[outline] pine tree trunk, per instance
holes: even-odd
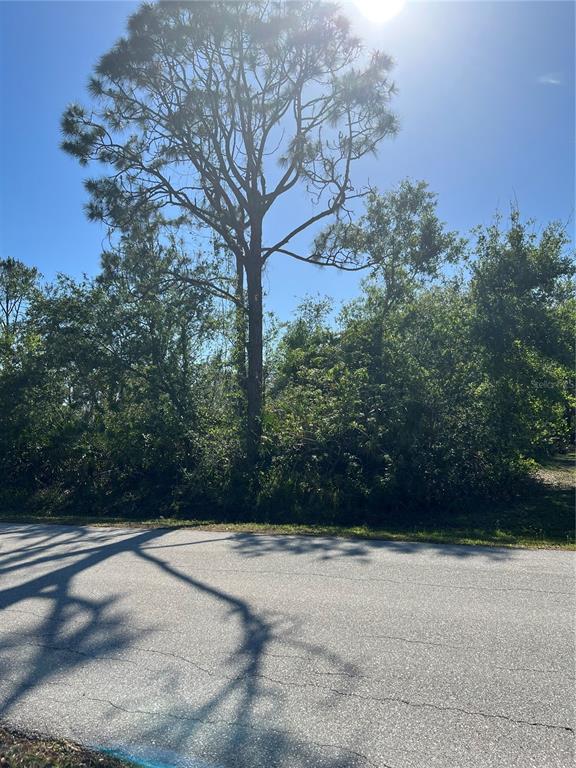
[[[234,343],[233,359],[236,378],[237,394],[237,415],[241,424],[246,424],[247,392],[247,319],[245,303],[244,268],[242,262],[237,256],[236,261],[236,286],[235,295],[239,303],[235,310]]]
[[[261,231],[258,227],[252,234],[250,257],[246,266],[248,315],[248,360],[247,383],[247,439],[246,444],[248,461],[253,467],[259,458],[262,429],[263,388],[263,313],[262,290],[261,237]]]

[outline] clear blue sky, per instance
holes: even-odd
[[[439,195],[439,211],[450,227],[464,231],[490,220],[498,206],[505,211],[514,198],[525,215],[543,222],[553,219],[570,220],[573,232],[574,206],[574,3],[566,2],[463,0],[456,2],[409,1],[402,13],[388,23],[376,27],[351,10],[356,27],[370,48],[380,47],[396,60],[394,76],[400,91],[394,105],[402,126],[398,138],[383,144],[379,158],[362,163],[355,178],[361,183],[366,177],[385,190],[404,178],[425,179]],[[126,2],[0,2],[1,131],[0,136],[0,257],[12,256],[39,267],[48,279],[60,271],[78,276],[97,272],[104,231],[84,218],[82,179],[87,173],[59,150],[59,118],[69,101],[89,102],[85,86],[93,65],[123,32],[126,17],[138,5]],[[267,277],[268,305],[286,319],[305,293],[329,294],[343,300],[357,291],[357,278],[279,258],[272,264]],[[298,204],[306,211],[303,197]]]

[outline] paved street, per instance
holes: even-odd
[[[574,730],[574,553],[234,534],[177,530],[106,529],[32,525],[1,525],[0,530],[0,716],[9,723],[132,754],[151,763],[204,768],[388,768],[508,768],[567,768],[572,765]]]

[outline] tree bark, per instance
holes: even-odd
[[[248,317],[248,360],[247,383],[247,439],[246,444],[248,461],[253,467],[259,458],[262,429],[263,385],[263,308],[262,295],[261,224],[253,226],[250,248],[250,254],[246,266]]]
[[[247,320],[245,301],[244,267],[240,258],[236,257],[236,284],[235,295],[238,303],[235,308],[234,345],[233,356],[237,390],[237,415],[241,424],[246,424],[247,394]]]

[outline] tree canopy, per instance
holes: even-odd
[[[107,223],[110,237],[97,275],[77,281],[64,275],[46,282],[35,268],[11,257],[0,261],[0,505],[21,513],[90,510],[97,515],[203,517],[384,525],[399,518],[410,524],[472,516],[488,502],[497,529],[499,510],[532,482],[537,461],[570,448],[574,433],[573,333],[576,309],[573,291],[574,260],[564,228],[555,222],[538,228],[517,210],[469,233],[454,232],[439,216],[437,198],[424,181],[405,180],[385,191],[359,185],[355,165],[398,130],[392,107],[391,59],[381,52],[367,53],[337,6],[319,0],[145,3],[129,20],[126,36],[101,58],[90,81],[91,107],[69,106],[62,118],[65,151],[103,173],[87,180],[89,217]],[[264,312],[263,275],[270,258],[294,259],[322,267],[365,272],[356,298],[337,308],[329,297],[304,297],[300,309],[285,323]],[[562,505],[528,527],[545,525],[562,539],[573,524],[572,511]],[[292,203],[303,196],[309,207]]]
[[[395,88],[389,79],[391,59],[379,51],[366,56],[359,41],[351,34],[349,22],[334,4],[312,0],[284,3],[244,1],[203,3],[171,2],[144,5],[129,21],[127,34],[100,61],[89,85],[95,109],[71,105],[62,118],[63,148],[85,164],[95,160],[111,168],[109,175],[85,183],[91,195],[88,214],[122,227],[143,209],[162,209],[166,218],[213,231],[236,260],[237,302],[247,310],[247,432],[249,452],[257,452],[261,427],[262,395],[262,269],[274,253],[346,269],[350,262],[320,248],[301,255],[292,249],[292,241],[304,231],[332,216],[342,216],[351,199],[363,193],[354,189],[352,175],[354,162],[375,150],[382,139],[396,132],[396,122],[388,106]],[[274,205],[296,187],[303,185],[315,207],[302,221],[290,223],[284,233],[267,230],[265,218]]]
[[[334,317],[330,300],[308,301],[267,345],[262,449],[257,491],[243,484],[238,457],[242,455],[243,414],[237,409],[234,305],[214,298],[203,286],[177,284],[171,276],[182,256],[176,244],[166,246],[159,234],[139,241],[125,237],[105,257],[98,277],[78,283],[62,276],[54,283],[29,285],[17,343],[0,364],[0,395],[4,404],[0,434],[0,461],[5,497],[29,510],[89,508],[102,515],[162,515],[277,520],[384,524],[391,520],[424,520],[461,514],[488,500],[495,510],[525,484],[534,461],[569,447],[573,432],[573,331],[576,309],[569,282],[574,269],[562,232],[555,224],[537,233],[514,212],[507,228],[500,221],[473,234],[467,247],[437,220],[433,227],[445,258],[461,256],[445,270],[407,271],[392,293],[388,270],[379,261],[364,282],[360,294]],[[360,217],[356,234],[361,242],[380,242],[379,222],[395,208],[399,189],[383,199],[383,211]],[[550,528],[569,530],[570,504],[563,516],[557,509],[544,524]],[[428,227],[436,209],[425,204],[413,222],[414,233]],[[379,203],[376,197],[368,202],[368,211]],[[403,250],[401,264],[412,264]]]

